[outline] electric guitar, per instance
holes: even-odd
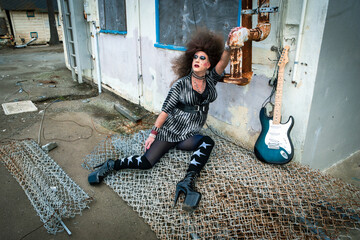
[[[276,92],[275,101],[275,105],[273,113],[273,118],[268,117],[266,113],[266,109],[267,108],[263,107],[260,112],[260,119],[262,130],[255,144],[254,151],[257,158],[262,161],[267,163],[276,164],[285,164],[292,160],[294,153],[293,145],[290,138],[290,132],[294,124],[294,119],[291,115],[287,122],[283,124],[281,122],[281,110],[282,98],[284,70],[285,66],[288,61],[288,56],[289,46],[285,46],[285,48],[283,49],[281,57],[278,63],[279,68]]]

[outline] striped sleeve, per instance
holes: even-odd
[[[180,93],[181,87],[180,80],[174,83],[174,84],[171,88],[166,99],[165,100],[162,107],[162,111],[163,111],[168,114],[172,112],[172,111],[176,106],[179,100]]]
[[[224,76],[224,72],[220,75],[216,72],[215,67],[209,72],[209,75],[210,79],[214,82],[215,86],[219,80]]]

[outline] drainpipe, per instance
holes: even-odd
[[[94,21],[92,22],[94,38],[95,52],[95,56],[96,70],[97,74],[98,90],[100,95],[102,91],[101,86],[102,81],[101,78],[101,73],[100,62],[99,55],[98,38],[99,32],[97,30],[96,26],[96,22]]]
[[[140,100],[143,95],[143,83],[142,64],[142,58],[141,39],[141,35],[140,8],[140,0],[138,0],[137,3],[137,29],[138,27],[137,36],[137,61],[138,79],[138,88],[139,102],[140,106],[141,104]]]
[[[297,39],[296,53],[294,62],[294,66],[292,78],[292,83],[294,83],[296,87],[297,81],[294,79],[296,79],[298,70],[298,64],[300,52],[301,46],[302,41],[303,33],[305,18],[307,4],[307,0],[303,0],[302,10],[298,36]]]

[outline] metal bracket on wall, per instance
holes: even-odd
[[[243,10],[242,9],[241,14],[252,14],[267,13],[271,13],[278,12],[279,7],[261,7],[263,8],[249,9]]]

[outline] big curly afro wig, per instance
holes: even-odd
[[[205,52],[208,56],[211,64],[210,70],[216,66],[219,61],[224,50],[224,43],[223,36],[209,30],[205,28],[203,28],[196,31],[192,36],[190,40],[186,45],[187,49],[184,53],[177,58],[172,61],[172,68],[178,79],[183,77],[187,75],[191,72],[193,57],[197,51],[201,51]]]

